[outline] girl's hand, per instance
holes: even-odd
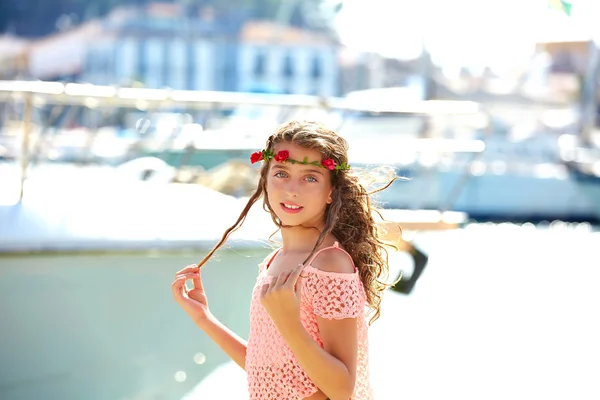
[[[272,279],[270,283],[262,286],[260,295],[261,303],[279,330],[280,332],[287,327],[292,326],[292,323],[300,322],[300,308],[301,286],[298,280],[304,266],[301,264],[292,271],[284,272],[277,277]]]
[[[208,318],[211,314],[208,307],[208,301],[204,291],[199,269],[198,265],[190,265],[177,272],[175,280],[172,284],[172,292],[175,300],[194,320],[199,321]],[[185,282],[190,279],[193,281],[193,289],[187,289]]]

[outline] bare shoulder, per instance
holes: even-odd
[[[321,252],[312,262],[312,267],[324,272],[339,273],[344,273],[348,274],[353,273],[355,269],[352,260],[348,254],[340,249],[332,248]]]

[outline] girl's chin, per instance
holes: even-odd
[[[308,227],[316,227],[322,224],[316,223],[314,219],[308,219],[299,215],[289,215],[277,215],[278,219],[280,220],[283,227],[295,227],[299,226]]]
[[[293,214],[287,213],[281,210],[278,210],[275,214],[280,221],[281,221],[283,225],[298,225],[302,224],[305,220],[303,213],[299,213]]]
[[[292,215],[285,214],[281,215],[277,215],[278,219],[282,222],[283,225],[288,225],[292,226],[299,225],[303,223],[304,219],[296,215]]]

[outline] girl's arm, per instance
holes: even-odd
[[[196,325],[206,333],[231,359],[243,369],[245,369],[245,360],[246,356],[247,342],[241,338],[220,322],[217,318],[211,314],[204,318],[193,318]]]
[[[299,320],[297,324],[280,328],[280,333],[296,357],[302,368],[315,385],[332,400],[346,400],[352,397],[355,384],[356,374],[357,344],[357,323],[355,318],[350,318],[339,320],[329,320],[318,318],[320,331],[323,338],[325,348],[321,348],[313,339]],[[323,399],[328,397],[317,394],[318,397],[310,397],[310,399]]]
[[[203,287],[199,267],[196,265],[190,265],[176,273],[176,278],[172,285],[172,289],[175,300],[177,301],[196,324],[201,329],[235,362],[242,368],[245,369],[245,363],[247,343],[217,320],[209,310],[207,297]],[[193,288],[188,290],[185,284],[186,281],[191,279],[193,283]]]

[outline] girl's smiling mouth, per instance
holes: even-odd
[[[282,208],[286,213],[295,214],[300,212],[303,208],[303,207],[293,203],[280,203],[280,204]]]

